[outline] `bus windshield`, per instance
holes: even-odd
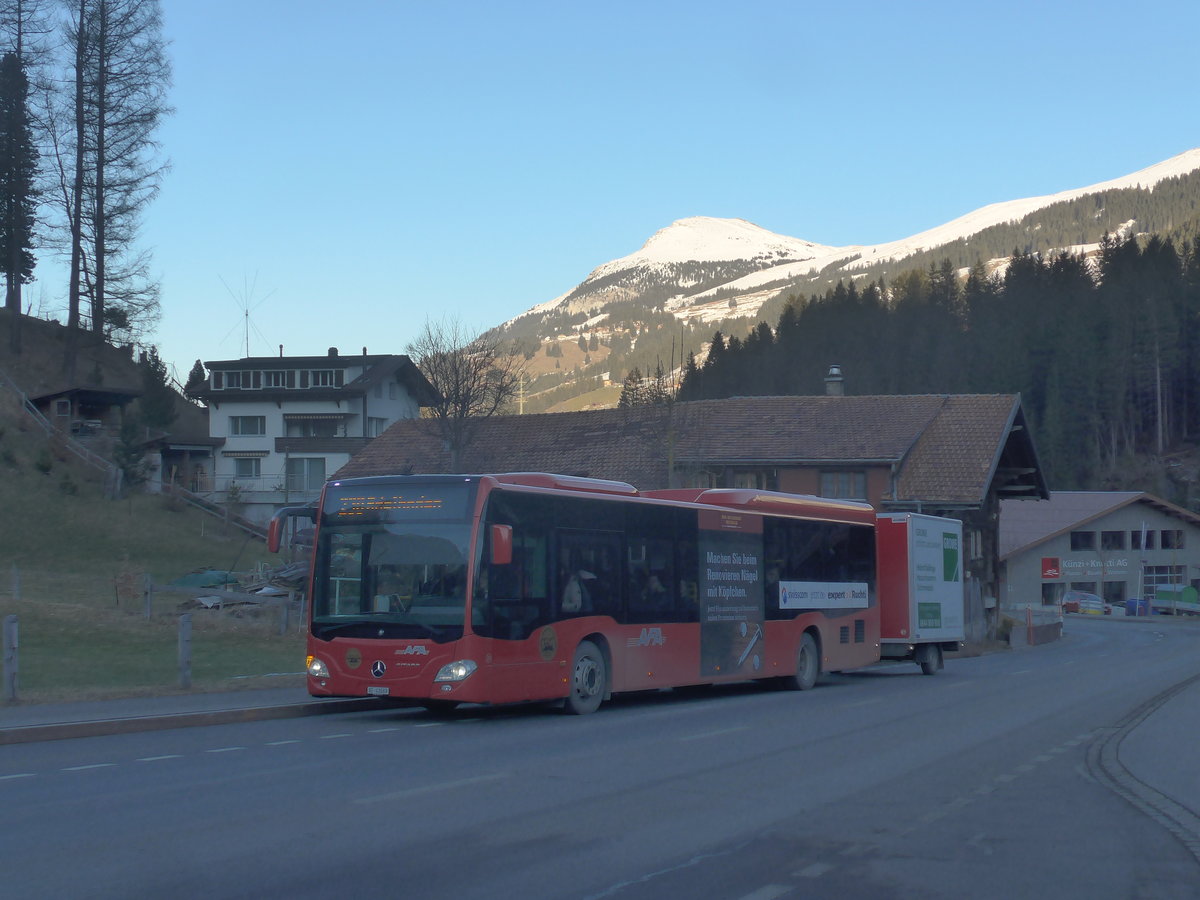
[[[465,611],[467,560],[470,532],[466,485],[440,486],[437,503],[428,502],[428,490],[422,503],[409,503],[410,495],[378,503],[364,516],[361,504],[346,502],[358,498],[332,497],[326,504],[318,542],[312,616],[312,634],[323,641],[336,637],[375,638],[427,638],[443,643],[462,637]]]

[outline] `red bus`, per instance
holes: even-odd
[[[270,545],[277,552],[288,517],[311,518],[315,524],[309,590],[307,684],[312,696],[403,698],[440,710],[463,704],[561,700],[568,713],[591,713],[613,693],[757,679],[804,691],[815,686],[821,672],[863,667],[880,659],[880,609],[876,594],[875,512],[864,503],[745,489],[641,490],[619,482],[536,473],[473,476],[385,476],[328,482],[317,507],[280,509],[271,523]]]

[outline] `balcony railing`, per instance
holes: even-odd
[[[242,477],[218,475],[206,479],[196,492],[214,502],[227,504],[246,503],[305,503],[317,499],[324,482],[316,482],[303,476],[270,476]]]

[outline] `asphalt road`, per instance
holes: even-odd
[[[830,677],[817,690],[799,695],[741,686],[690,696],[666,692],[620,699],[591,717],[567,717],[542,707],[467,711],[443,721],[414,710],[382,710],[0,746],[0,892],[13,897],[198,897],[697,898],[763,900],[778,898],[1194,898],[1200,895],[1200,788],[1193,748],[1200,716],[1200,629],[1172,624],[1070,618],[1063,642],[956,661],[932,679],[908,663]]]

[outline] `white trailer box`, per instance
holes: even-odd
[[[881,657],[915,660],[928,675],[942,667],[942,651],[959,649],[964,638],[964,611],[962,523],[958,520],[911,513],[878,514],[876,523],[877,583],[881,623]]]

